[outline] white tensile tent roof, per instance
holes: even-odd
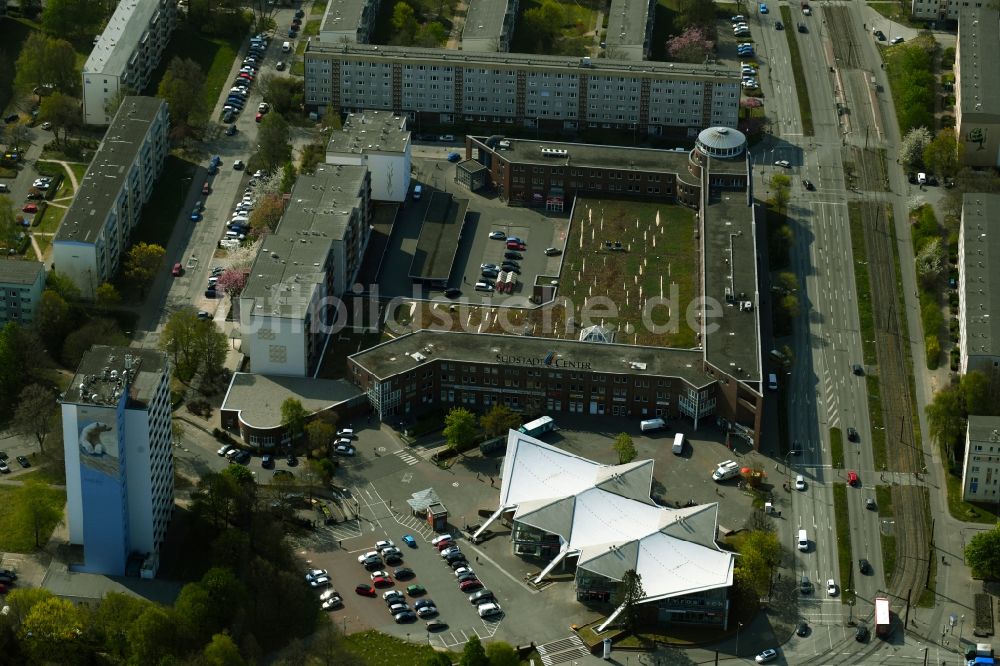
[[[565,555],[579,554],[577,566],[614,580],[621,580],[627,570],[633,569],[640,574],[646,602],[732,585],[734,556],[715,544],[718,504],[710,504],[680,509],[663,508],[650,499],[653,468],[652,460],[637,461],[623,465],[603,465],[566,452],[512,429],[509,434],[500,492],[500,509],[515,511],[514,520],[560,536]]]

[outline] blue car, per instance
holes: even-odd
[[[412,535],[407,534],[402,537],[402,541],[408,546],[412,548],[416,548],[417,546],[415,539]]]
[[[761,14],[765,14],[769,13],[768,7],[767,7],[766,3],[760,3],[759,6],[759,11]]]
[[[190,214],[190,220],[196,222],[201,220],[202,216],[200,211],[197,207],[192,210]]]
[[[459,153],[455,152],[450,152],[447,157],[448,161],[451,162],[457,162],[461,160],[461,156]]]

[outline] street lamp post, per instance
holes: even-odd
[[[959,641],[958,646],[961,651],[962,640],[962,636],[964,628],[964,619],[965,615],[963,613],[960,617],[960,628]]]
[[[738,657],[739,655],[739,641],[740,631],[743,625],[742,622],[738,622],[738,626],[736,638],[736,645],[735,656]]]

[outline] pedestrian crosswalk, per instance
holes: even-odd
[[[824,396],[827,409],[827,417],[830,427],[837,427],[839,424],[839,395],[836,390],[831,374],[827,373],[824,379]]]
[[[537,646],[543,666],[551,666],[587,656],[591,653],[578,635],[574,634],[569,637]]]
[[[410,453],[410,451],[406,449],[400,449],[393,453],[402,460],[408,465],[413,465],[417,464],[422,461]]]

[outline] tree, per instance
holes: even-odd
[[[790,199],[790,179],[787,175],[778,173],[773,175],[771,179],[771,189],[773,193],[772,200],[775,208],[779,213],[783,214]]]
[[[96,633],[102,647],[106,651],[120,663],[124,663],[130,651],[126,636],[126,628],[136,621],[141,614],[152,605],[148,600],[116,592],[108,592],[101,601],[90,621],[90,630]]]
[[[935,393],[930,403],[925,408],[930,436],[940,444],[947,447],[954,461],[955,447],[964,433],[965,425],[961,396],[957,387],[948,386]]]
[[[950,128],[943,128],[924,149],[923,156],[925,165],[934,172],[945,177],[953,177],[958,171],[960,167],[958,155],[958,145],[954,130]]]
[[[98,31],[98,27],[103,17],[103,11],[100,3],[89,0],[46,0],[41,18],[42,26],[45,32],[51,35],[76,39],[84,38]]]
[[[281,405],[281,424],[286,430],[290,438],[293,442],[302,436],[307,418],[309,414],[300,401],[295,398],[286,398]]]
[[[443,434],[450,449],[462,451],[468,448],[476,438],[476,417],[472,412],[464,408],[457,407],[451,409],[445,417],[445,426]]]
[[[452,666],[451,658],[444,654],[439,652],[435,652],[429,655],[424,663],[424,666]]]
[[[227,269],[218,277],[217,285],[224,293],[232,298],[236,298],[241,294],[247,283],[249,275],[246,271],[238,269]]]
[[[117,112],[126,97],[138,95],[138,91],[128,86],[123,85],[119,85],[117,92],[109,98],[105,106],[105,112],[107,116],[113,118]]]
[[[394,30],[394,34],[393,41],[405,45],[412,45],[418,27],[418,23],[415,16],[414,8],[406,2],[396,2],[393,8],[391,23]]]
[[[61,352],[61,358],[65,366],[71,368],[76,368],[79,364],[84,353],[97,344],[117,346],[128,346],[129,340],[121,331],[116,321],[105,318],[95,318],[87,321],[81,326],[75,329],[65,337]]]
[[[698,26],[689,26],[682,33],[667,40],[666,45],[667,54],[672,60],[687,63],[703,63],[714,47],[714,42],[707,37],[705,28]]]
[[[84,663],[84,651],[85,643],[83,638],[84,620],[83,611],[69,600],[53,597],[39,602],[32,607],[20,627],[20,635],[23,644],[35,663],[57,663],[61,664]]]
[[[645,592],[642,586],[641,576],[633,568],[624,573],[620,590],[621,600],[620,604],[623,608],[622,615],[627,632],[633,632],[638,628],[639,604],[645,596]]]
[[[152,664],[169,663],[169,657],[178,653],[184,645],[177,633],[178,619],[173,611],[150,605],[126,631],[131,651],[130,663],[141,664]]]
[[[21,225],[18,221],[18,216],[15,214],[12,200],[6,195],[0,195],[0,239],[13,239],[20,230]]]
[[[260,124],[257,137],[258,145],[258,155],[262,165],[262,170],[271,171],[290,160],[291,154],[290,136],[288,122],[278,113],[268,113]]]
[[[61,347],[61,343],[74,323],[70,307],[60,295],[52,290],[47,289],[42,293],[34,318],[33,325],[48,348],[53,351],[57,350]]]
[[[36,439],[41,453],[45,453],[44,446],[46,437],[59,424],[56,418],[57,404],[56,397],[52,391],[38,383],[32,383],[21,390],[13,421],[14,429],[23,435],[32,436]]]
[[[920,249],[915,258],[917,276],[920,278],[922,284],[927,287],[932,286],[939,281],[946,269],[947,258],[945,249],[942,245],[941,240],[938,236],[929,241]]]
[[[160,348],[171,355],[176,371],[176,375],[180,380],[188,383],[201,368],[208,376],[219,372],[227,350],[227,342],[224,333],[218,329],[212,321],[200,320],[194,308],[187,307],[170,314],[160,339]]]
[[[713,3],[700,0],[679,0],[677,4],[677,14],[674,20],[674,25],[685,26],[699,26],[708,29],[714,28],[715,14],[715,7]]]
[[[521,424],[521,417],[506,406],[498,403],[492,406],[489,411],[480,417],[480,426],[485,432],[487,437],[491,438],[501,436],[505,434],[511,429],[517,429]]]
[[[508,643],[501,641],[496,641],[489,643],[486,647],[486,654],[489,659],[489,666],[520,666],[521,661],[515,648]]]
[[[66,145],[71,131],[79,129],[82,125],[82,120],[80,100],[59,92],[55,92],[51,95],[42,98],[39,109],[38,121],[43,122],[50,122],[57,145]],[[63,137],[60,143],[59,134],[61,129]]]
[[[46,289],[54,291],[66,301],[72,302],[80,300],[81,294],[79,289],[70,277],[65,274],[53,270],[48,273],[46,280]]]
[[[477,634],[473,634],[466,643],[463,649],[459,662],[459,666],[489,666],[490,662]]]
[[[205,113],[202,107],[202,91],[205,81],[205,76],[201,67],[196,61],[175,56],[168,65],[158,87],[157,96],[164,98],[169,104],[172,125],[184,134],[191,128],[201,124],[204,120]]]
[[[1000,577],[1000,525],[991,530],[978,533],[971,537],[964,550],[965,558],[971,569],[973,577],[988,580],[995,580]]]
[[[448,31],[441,23],[434,21],[420,26],[415,33],[413,40],[415,46],[434,48],[443,46],[447,40],[449,35]]]
[[[619,464],[625,464],[631,462],[638,455],[632,439],[628,433],[621,433],[615,437],[613,447],[619,458]]]
[[[262,244],[261,240],[258,239],[252,243],[240,245],[239,247],[229,252],[228,259],[229,268],[234,269],[242,269],[248,272],[254,261],[258,255]]]
[[[230,637],[226,634],[215,634],[212,638],[210,643],[204,648],[203,652],[204,662],[209,666],[244,666],[245,662],[241,656],[238,649]]]
[[[77,66],[75,50],[69,41],[49,37],[39,32],[30,32],[21,50],[15,66],[15,86],[21,93],[26,93],[41,85],[49,85],[67,95],[74,95],[79,93],[81,82],[80,71]]]
[[[49,532],[62,521],[63,517],[62,505],[53,501],[55,492],[43,482],[33,478],[23,481],[21,486],[15,490],[18,501],[16,505],[16,518],[20,524],[25,525],[33,531],[36,548],[40,548],[42,544],[41,537]]]
[[[899,149],[900,162],[904,167],[913,168],[922,164],[924,149],[931,142],[932,138],[930,131],[925,127],[921,126],[912,129],[902,138]]]
[[[263,98],[267,100],[273,112],[284,114],[299,112],[304,101],[304,84],[303,79],[265,73],[259,77],[257,82]]]
[[[336,435],[336,431],[335,427],[325,420],[317,418],[305,425],[305,432],[309,444],[309,448],[313,451],[315,456],[317,451],[321,452],[320,456],[325,456],[329,454],[329,447]]]
[[[965,415],[991,416],[996,415],[1000,407],[990,394],[990,387],[989,380],[982,371],[970,371],[960,377],[959,387],[962,397]]]
[[[106,309],[119,305],[122,299],[121,295],[113,285],[105,281],[99,285],[95,291],[95,303],[99,306]]]
[[[260,199],[251,214],[249,220],[250,225],[252,229],[258,232],[268,231],[273,232],[276,228],[285,210],[285,204],[280,194],[269,194]]]
[[[741,581],[741,585],[758,598],[766,595],[770,587],[770,580],[773,567],[779,563],[781,555],[781,545],[775,532],[767,530],[755,530],[747,533],[746,538],[740,549],[740,558],[737,559],[734,573]]]
[[[127,254],[125,264],[125,276],[132,283],[136,285],[141,295],[145,295],[146,291],[158,272],[162,267],[166,250],[159,245],[140,242],[130,248]]]

